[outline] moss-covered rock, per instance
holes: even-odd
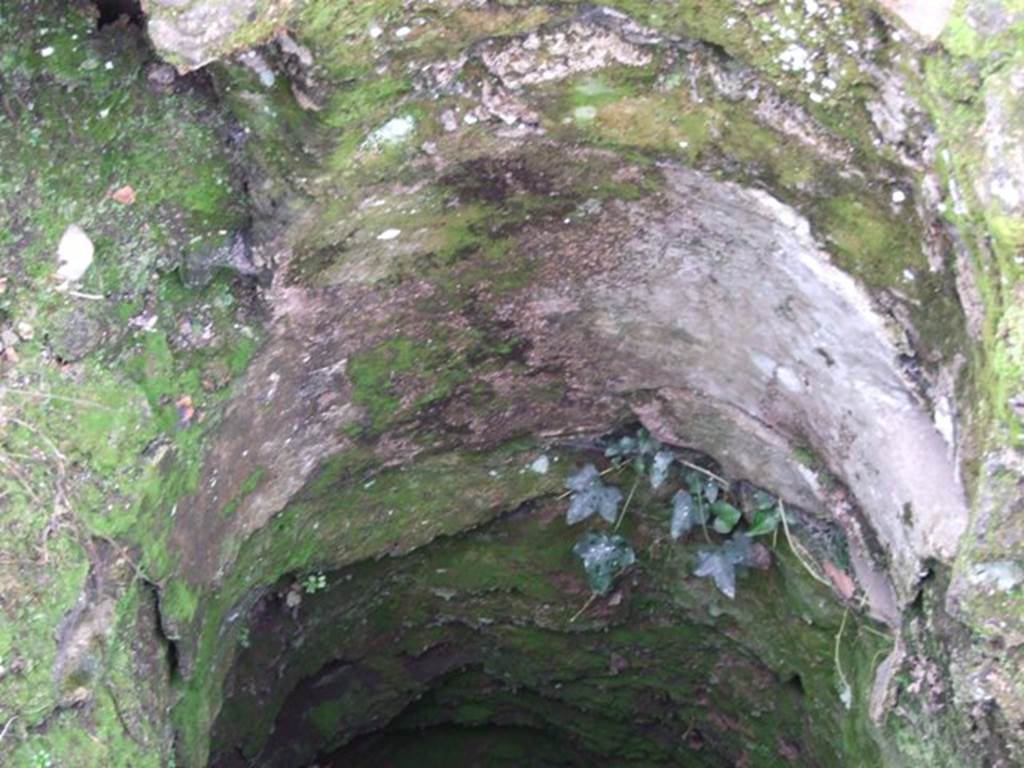
[[[1021,757],[1020,590],[1021,235],[1019,2],[945,2],[926,20],[915,3],[881,3],[936,44],[924,50],[868,1],[527,3],[157,0],[144,3],[148,38],[179,73],[155,60],[139,31],[121,23],[97,29],[90,7],[39,0],[0,12],[1,189],[0,354],[1,523],[0,756],[16,765],[348,765],[410,760],[414,735],[426,750],[493,750],[490,764],[739,765],[1009,765]],[[620,529],[638,558],[606,597],[590,596],[559,497],[569,466],[601,459],[594,440],[638,421],[675,449],[677,458],[729,479],[721,490],[742,507],[747,481],[777,493],[793,510],[761,568],[741,576],[735,602],[693,574],[708,533],[673,543],[666,534],[669,499],[626,469],[608,470],[629,501]],[[91,237],[96,259],[77,284],[56,286],[56,242],[71,223]]]

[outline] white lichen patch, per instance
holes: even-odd
[[[498,78],[504,86],[514,90],[541,83],[564,79],[574,74],[595,71],[614,65],[641,67],[650,63],[652,54],[641,45],[628,41],[611,29],[575,21],[566,29],[545,33],[534,32],[512,43],[495,43],[484,48],[481,54],[481,59],[489,71]]]
[[[974,586],[997,592],[1008,592],[1024,583],[1024,568],[1016,562],[1008,560],[1001,560],[975,564],[971,567],[967,577],[968,582]]]
[[[72,224],[67,228],[62,236],[58,246],[58,267],[56,276],[59,281],[64,284],[80,281],[93,262],[94,254],[94,245],[86,233],[77,224]]]
[[[364,147],[374,149],[398,145],[406,140],[414,133],[416,125],[415,117],[408,115],[404,115],[389,120],[371,133],[364,142]]]

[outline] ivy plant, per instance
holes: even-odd
[[[670,525],[670,535],[673,540],[677,540],[688,533],[698,525],[703,526],[708,522],[705,506],[687,490],[679,490],[672,498],[672,513]]]
[[[308,574],[303,581],[303,588],[306,593],[312,595],[326,588],[327,584],[326,576],[321,572]]]
[[[747,536],[758,536],[772,534],[778,529],[782,513],[776,498],[762,491],[756,491],[753,497],[755,508],[753,520],[747,532]]]
[[[611,460],[614,466],[620,466],[626,463],[631,463],[638,475],[647,475],[648,468],[653,465],[655,458],[662,450],[662,444],[645,429],[641,428],[637,432],[635,436],[623,436],[612,442],[605,448],[605,456]],[[667,464],[664,469],[667,477]]]
[[[596,514],[611,524],[617,520],[619,505],[622,499],[622,493],[617,487],[605,485],[599,472],[593,464],[588,464],[582,469],[568,478],[566,485],[571,492],[571,500],[566,519],[569,526],[578,523]]]
[[[625,537],[589,531],[581,536],[573,547],[573,552],[582,560],[588,583],[592,592],[599,595],[606,595],[611,589],[615,579],[636,561],[635,554]]]
[[[736,591],[736,571],[752,564],[752,538],[774,533],[781,520],[781,506],[772,494],[758,490],[741,505],[750,514],[749,525],[744,525],[744,515],[729,483],[714,473],[678,456],[644,429],[605,442],[605,455],[613,465],[602,474],[594,464],[588,464],[567,479],[571,500],[566,519],[571,525],[595,516],[617,527],[626,511],[618,512],[624,495],[617,487],[604,483],[603,474],[629,467],[635,475],[626,506],[641,479],[646,477],[652,490],[679,484],[670,498],[669,537],[675,542],[700,526],[709,545],[713,543],[709,529],[728,539],[714,548],[700,551],[694,575],[711,579],[723,594],[734,600]],[[635,561],[635,555],[626,538],[588,531],[575,545],[574,552],[583,559],[588,580],[595,594],[606,594],[618,574]]]
[[[711,578],[719,590],[730,599],[734,599],[736,592],[736,569],[753,565],[753,549],[751,539],[745,533],[737,533],[713,551],[702,550],[698,552],[698,563],[693,575],[705,578]]]

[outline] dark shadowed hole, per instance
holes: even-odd
[[[786,681],[786,685],[797,693],[802,696],[805,693],[803,683],[800,675],[794,674]]]
[[[94,0],[99,13],[97,25],[100,28],[116,23],[121,20],[125,23],[141,26],[144,18],[140,0]]]

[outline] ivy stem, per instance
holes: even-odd
[[[843,693],[847,693],[852,697],[852,690],[843,671],[840,659],[840,649],[841,641],[845,626],[849,613],[848,605],[844,612],[840,626],[835,638],[834,657],[835,667],[841,683]],[[848,699],[844,699],[844,703],[849,709]]]
[[[613,532],[618,530],[621,525],[638,485],[640,479],[638,475],[635,479],[623,506],[622,510],[613,529]]]
[[[712,544],[708,531],[706,523],[706,517],[704,513],[704,508],[703,501],[699,493],[696,497],[698,507],[698,511],[703,534],[705,539],[708,544]]]
[[[589,598],[579,610],[570,618],[569,623],[573,623],[584,614],[587,609],[589,608],[599,595],[597,592],[592,592]]]
[[[13,724],[17,719],[17,715],[13,715],[15,716],[11,716],[0,733],[0,742],[2,742],[8,731]]]
[[[833,586],[830,581],[818,574],[816,570],[812,568],[808,561],[812,557],[808,554],[801,554],[802,546],[796,543],[791,535],[783,502],[780,497],[779,505],[785,536],[791,550],[805,570],[817,581],[832,590]]]
[[[710,478],[715,480],[722,485],[724,490],[729,488],[731,483],[720,476],[700,466],[682,459],[677,458],[676,460],[681,465],[705,475]]]
[[[611,473],[621,470],[624,465],[615,465],[613,464],[600,472],[598,477],[603,477]],[[571,490],[567,490],[557,497],[556,500],[562,500],[572,495],[575,491]]]
[[[894,640],[893,636],[880,631],[866,625],[860,626],[860,628],[887,640],[892,641]]]

